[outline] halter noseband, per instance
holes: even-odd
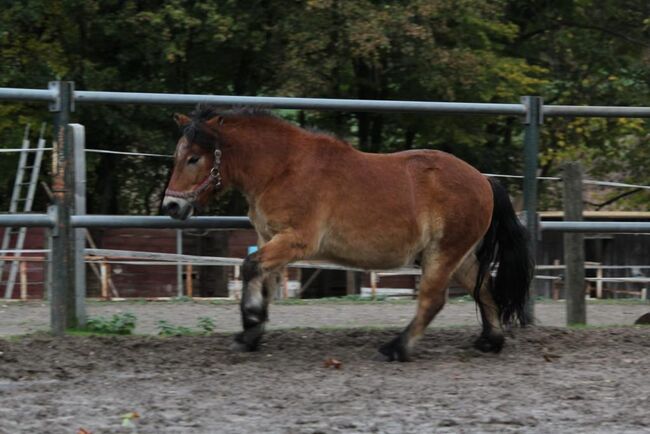
[[[222,181],[220,172],[221,156],[222,153],[220,149],[215,149],[214,154],[214,162],[209,174],[198,186],[188,191],[177,191],[167,188],[165,192],[166,196],[174,197],[187,200],[191,202],[195,202],[199,195],[212,185],[214,186],[214,191],[217,192],[222,188]]]

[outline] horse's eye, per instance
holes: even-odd
[[[189,163],[187,164],[195,164],[199,161],[200,157],[198,156],[193,156],[189,158],[187,162]]]

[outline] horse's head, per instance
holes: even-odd
[[[218,138],[216,129],[221,119],[213,110],[196,111],[191,118],[181,114],[175,114],[174,119],[181,129],[183,133],[177,144],[174,156],[174,164],[172,174],[162,204],[162,211],[172,217],[183,220],[191,216],[196,209],[207,204],[211,193],[217,190],[221,187],[220,165],[221,161],[221,151],[218,145]]]

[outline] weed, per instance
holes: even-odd
[[[174,336],[191,335],[196,334],[191,328],[183,326],[174,325],[165,320],[158,320],[157,327],[159,331],[157,335],[164,336]]]
[[[207,317],[199,317],[198,320],[197,327],[202,330],[205,334],[209,334],[214,332],[215,327],[215,323],[214,322],[211,318]]]
[[[136,321],[136,316],[130,313],[119,313],[114,315],[111,317],[92,317],[88,318],[86,327],[82,330],[94,333],[105,334],[128,335],[135,329]]]
[[[204,335],[213,333],[216,326],[213,320],[208,317],[199,317],[196,328],[195,329],[184,326],[175,325],[165,320],[159,320],[157,324],[158,332],[158,336],[181,336]]]
[[[175,302],[186,303],[195,301],[190,297],[186,296],[183,295],[183,296],[174,297],[171,301]]]

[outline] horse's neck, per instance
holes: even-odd
[[[225,139],[222,151],[222,170],[224,178],[228,184],[244,193],[248,197],[254,197],[266,189],[266,186],[286,170],[291,161],[292,150],[291,135],[277,127],[270,128],[256,127],[240,127],[223,135]]]

